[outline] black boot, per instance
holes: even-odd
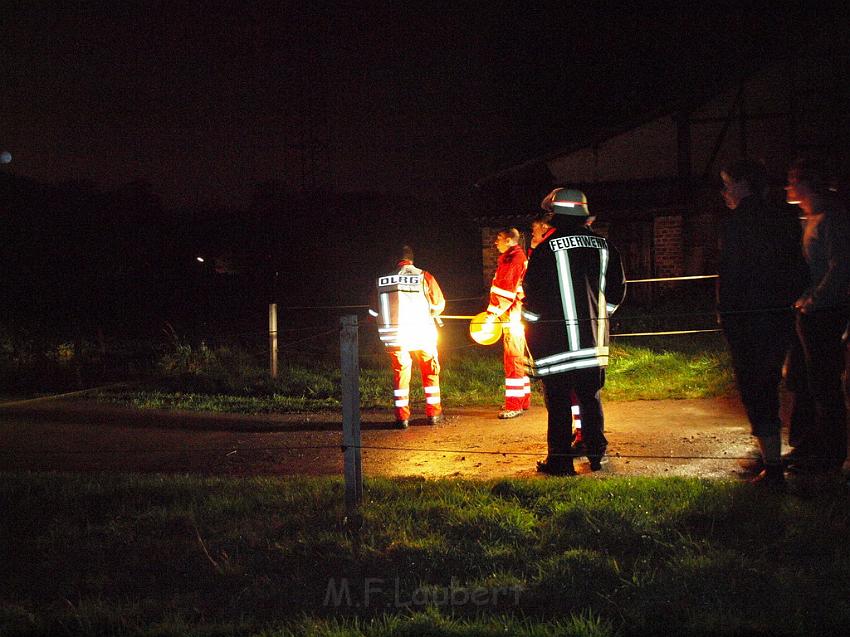
[[[607,461],[605,455],[605,448],[595,451],[587,450],[587,457],[589,461],[591,471],[597,471],[601,470],[603,463]]]
[[[786,488],[786,481],[784,475],[784,469],[781,464],[766,464],[761,473],[750,481],[751,484],[764,488],[777,491],[784,491]]]
[[[537,462],[537,471],[548,475],[559,476],[571,476],[576,475],[571,457],[553,457],[547,456],[546,460]]]

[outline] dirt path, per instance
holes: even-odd
[[[181,412],[135,411],[80,402],[43,401],[36,404],[0,408],[0,470],[184,472],[231,475],[342,475],[341,417],[338,413],[268,416],[227,416]],[[415,417],[407,431],[389,430],[390,412],[367,412],[361,415],[364,475],[442,477],[487,478],[536,476],[535,461],[546,456],[546,411],[537,407],[517,419],[502,421],[495,418],[496,409],[448,409],[445,422],[433,428]],[[738,466],[735,460],[751,447],[748,425],[740,404],[734,399],[684,400],[619,402],[605,404],[609,459],[600,475],[735,477]],[[588,473],[586,462],[577,462],[579,473]]]

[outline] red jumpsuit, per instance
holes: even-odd
[[[437,331],[434,320],[445,309],[445,300],[436,279],[429,272],[416,268],[410,260],[403,260],[398,263],[398,269],[377,279],[377,297],[369,314],[377,317],[380,338],[389,353],[394,374],[394,402],[396,421],[406,421],[410,418],[409,393],[412,358],[416,358],[419,365],[426,404],[426,417],[438,416],[442,413],[439,382],[439,364],[437,350]]]
[[[519,411],[530,408],[530,381],[525,372],[523,362],[526,347],[523,327],[521,321],[522,280],[527,266],[526,254],[520,246],[514,244],[499,256],[497,268],[492,281],[487,312],[497,317],[502,322],[504,351],[505,387],[505,402],[504,409],[508,411]]]

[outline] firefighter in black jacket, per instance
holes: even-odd
[[[574,475],[573,455],[581,455],[572,447],[571,392],[578,398],[582,416],[584,447],[592,471],[600,469],[607,444],[604,434],[604,420],[600,397],[609,350],[609,317],[623,301],[625,294],[625,278],[619,253],[605,238],[593,232],[585,194],[578,190],[557,188],[540,203],[542,208],[552,213],[550,224],[557,229],[536,247],[530,259],[523,285],[526,296],[522,315],[526,323],[527,343],[533,359],[529,367],[532,375],[542,380],[548,414],[548,457],[538,464],[538,471],[554,475]]]

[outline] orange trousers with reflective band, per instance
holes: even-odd
[[[529,378],[526,374],[523,363],[525,356],[526,343],[523,329],[512,329],[506,325],[503,330],[504,361],[505,379],[505,410],[511,410],[516,411],[530,408],[531,391]]]
[[[440,395],[439,378],[440,367],[436,352],[432,353],[421,350],[405,351],[389,351],[394,377],[394,404],[396,420],[408,420],[410,416],[410,393],[409,389],[413,359],[417,360],[420,370],[425,401],[425,412],[427,417],[440,415],[442,411]]]

